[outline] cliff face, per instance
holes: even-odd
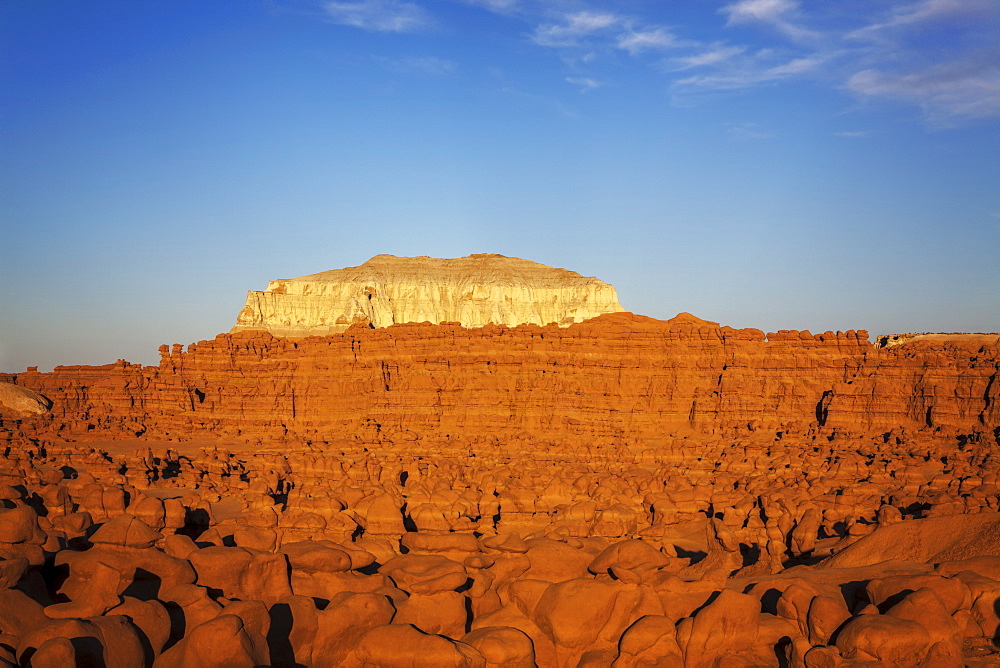
[[[492,254],[481,254],[452,259],[379,255],[361,265],[294,278],[271,281],[265,292],[251,291],[232,331],[265,330],[279,336],[300,337],[344,332],[351,324],[369,324],[378,328],[406,322],[456,322],[466,327],[480,327],[489,323],[513,326],[525,323],[543,325],[554,322],[563,327],[605,313],[624,311],[612,286],[597,279],[521,259]]]
[[[385,329],[353,328],[342,334],[293,341],[260,331],[226,334],[189,346],[162,347],[159,367],[143,367],[122,362],[102,367],[59,367],[51,373],[31,372],[0,378],[37,391],[54,401],[48,430],[95,435],[134,434],[192,438],[200,434],[257,439],[355,440],[363,442],[499,438],[514,439],[527,432],[535,439],[658,444],[683,435],[758,432],[800,434],[832,431],[877,434],[900,428],[982,433],[1000,425],[1000,347],[962,339],[919,341],[877,350],[868,342],[866,331],[820,334],[787,330],[766,335],[754,329],[735,330],[683,314],[666,322],[629,314],[611,314],[568,327],[538,326],[463,328],[456,325],[399,325]]]

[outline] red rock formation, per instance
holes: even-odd
[[[537,440],[579,438],[658,445],[675,435],[736,433],[755,430],[803,433],[817,429],[872,433],[895,429],[950,428],[965,432],[988,430],[1000,424],[999,346],[964,340],[917,341],[884,349],[873,348],[864,331],[816,334],[788,330],[765,335],[758,330],[723,327],[683,314],[665,322],[628,314],[610,314],[567,328],[526,326],[467,329],[449,325],[398,325],[380,331],[357,327],[339,335],[288,341],[265,333],[224,334],[188,347],[163,348],[159,367],[142,367],[122,362],[101,367],[58,367],[51,373],[28,372],[3,377],[53,400],[51,429],[100,435],[139,434],[190,438],[199,433],[271,439],[298,437],[316,441],[355,439],[366,442],[507,437],[527,432]]]
[[[371,665],[445,666],[833,665],[960,666],[981,656],[995,660],[1000,619],[1000,432],[996,338],[931,337],[875,349],[864,332],[822,334],[733,330],[683,314],[667,322],[617,313],[564,329],[410,325],[297,340],[243,332],[164,352],[157,368],[124,363],[0,376],[0,382],[34,390],[53,402],[47,416],[0,406],[0,665]]]

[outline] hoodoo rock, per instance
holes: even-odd
[[[344,332],[352,324],[368,324],[377,328],[408,322],[456,322],[467,328],[492,324],[513,326],[527,324],[567,326],[602,314],[622,311],[614,287],[596,278],[526,260],[494,254],[477,254],[455,259],[377,255],[361,265],[294,278],[271,281],[266,291],[251,291],[232,331],[264,330],[278,336],[304,337]]]

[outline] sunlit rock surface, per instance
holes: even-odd
[[[601,280],[522,259],[493,254],[481,254],[452,259],[379,255],[359,266],[327,271],[297,278],[271,281],[265,292],[251,291],[232,331],[265,330],[276,335],[297,337],[344,332],[351,324],[368,324],[379,328],[406,322],[454,322],[466,327],[480,327],[487,324],[511,325],[556,323],[564,326],[606,313],[623,311],[613,287]]]

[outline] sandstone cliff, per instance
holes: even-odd
[[[966,339],[920,340],[877,350],[866,333],[736,330],[684,314],[666,322],[624,313],[604,315],[566,328],[530,325],[468,329],[455,325],[398,325],[378,330],[357,326],[342,334],[297,340],[254,331],[229,334],[188,346],[163,346],[160,366],[143,367],[122,362],[101,367],[58,367],[51,373],[28,372],[0,379],[38,391],[53,401],[50,429],[94,435],[139,434],[192,438],[201,433],[254,439],[368,442],[513,438],[526,432],[538,439],[661,444],[686,434],[748,434],[882,433],[902,429],[960,433],[985,432],[1000,425],[1000,347]]]
[[[487,324],[509,325],[558,323],[561,327],[606,313],[623,311],[613,287],[601,280],[522,259],[493,254],[481,254],[453,259],[378,255],[361,265],[294,278],[271,281],[265,292],[251,291],[232,331],[265,330],[279,336],[300,337],[344,332],[352,324],[369,324],[376,328],[410,322],[456,322],[466,327],[480,327]]]

